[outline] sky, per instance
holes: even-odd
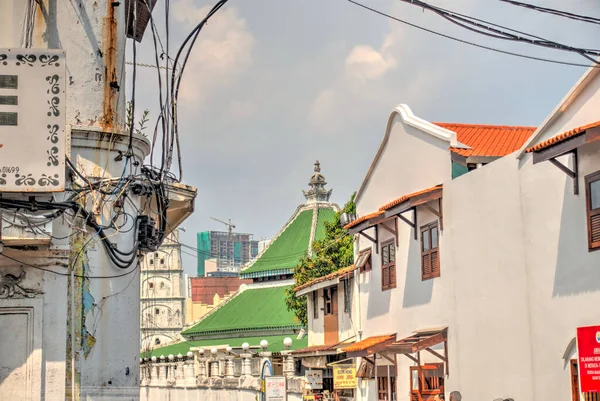
[[[416,115],[429,121],[532,126],[540,124],[581,76],[586,68],[529,60],[466,45],[410,27],[365,10],[345,0],[230,0],[209,22],[199,36],[185,70],[179,102],[179,125],[183,163],[183,182],[198,189],[194,214],[184,222],[181,242],[195,247],[197,231],[226,230],[225,226],[209,218],[232,219],[237,231],[253,233],[256,238],[273,237],[303,200],[302,189],[307,189],[315,160],[319,160],[329,188],[333,189],[332,200],[342,206],[359,187],[382,139],[389,114],[396,104],[406,103]],[[589,24],[521,8],[496,0],[429,0],[431,4],[576,47],[600,48],[600,25]],[[461,39],[495,48],[543,58],[586,64],[591,64],[580,55],[492,39],[457,27],[439,16],[398,0],[359,0],[364,4],[412,23]],[[170,55],[215,3],[202,0],[172,0],[170,14]],[[136,114],[148,108],[152,127],[158,108],[158,87],[155,68],[137,67]],[[600,18],[600,3],[596,0],[531,0],[534,4]],[[137,51],[137,62],[151,64],[156,56],[149,27]],[[165,24],[164,2],[158,2],[153,14],[163,41]],[[196,258],[183,255],[184,272],[195,276]],[[131,79],[132,66],[126,68]]]

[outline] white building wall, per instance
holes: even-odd
[[[422,141],[423,148],[413,142],[416,136],[399,129],[394,136],[395,122],[387,145],[358,202],[359,216],[375,211],[383,204],[402,195],[443,182],[444,229],[440,234],[441,277],[422,282],[419,241],[414,240],[412,228],[399,220],[399,246],[396,253],[396,289],[381,292],[381,255],[372,249],[373,270],[359,275],[362,338],[396,332],[399,339],[408,336],[413,330],[447,324],[450,374],[446,381],[446,393],[458,389],[466,399],[492,399],[500,397],[528,400],[569,399],[571,392],[570,366],[561,356],[567,351],[568,358],[576,357],[576,351],[566,349],[576,333],[576,327],[600,324],[600,319],[591,306],[600,303],[600,252],[588,252],[584,176],[600,169],[600,142],[586,145],[579,150],[580,194],[574,196],[572,182],[564,173],[548,162],[533,165],[530,154],[518,159],[514,153],[453,180],[449,177],[450,156],[448,151],[436,167],[438,148]],[[596,121],[600,97],[600,79],[596,79],[546,126],[537,138],[538,142],[578,126]],[[409,367],[414,363],[405,357],[398,355],[398,401],[409,400]],[[358,381],[362,400],[375,395],[376,381]],[[418,227],[433,220],[435,216],[419,207]],[[367,239],[358,235],[354,252],[373,246]],[[379,229],[379,244],[393,236],[385,230]],[[405,153],[408,147],[422,161],[415,164]],[[424,361],[439,362],[435,358],[423,352]],[[563,157],[562,161],[569,166],[569,157]]]

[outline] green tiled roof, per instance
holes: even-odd
[[[293,220],[275,239],[254,263],[240,273],[240,277],[245,278],[259,277],[267,275],[286,274],[291,273],[308,250],[311,236],[314,208],[303,210],[295,216]],[[315,239],[321,239],[324,235],[324,221],[332,221],[335,211],[330,207],[319,208],[318,211]]]
[[[237,332],[243,332],[259,330],[284,329],[301,328],[293,312],[287,310],[284,291],[292,286],[279,286],[277,287],[248,289],[235,296],[228,301],[193,327],[181,333],[185,336],[207,335],[216,333]]]
[[[325,222],[329,222],[333,221],[336,212],[332,209],[328,208],[319,208],[318,210],[317,223],[314,241],[322,240],[325,236]]]
[[[233,348],[240,348],[244,342],[248,342],[251,348],[258,348],[261,340],[267,340],[269,343],[268,350],[275,353],[284,350],[283,339],[289,336],[293,341],[290,350],[296,350],[304,348],[308,346],[308,336],[305,335],[300,341],[296,339],[297,334],[289,334],[289,335],[246,337],[242,336],[238,338],[220,339],[190,341],[178,343],[155,349],[149,352],[142,352],[140,356],[145,357],[157,356],[157,358],[162,355],[166,357],[171,354],[175,356],[179,354],[185,355],[189,352],[191,347],[200,347],[209,348],[207,347],[230,346]]]

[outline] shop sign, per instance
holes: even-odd
[[[356,368],[352,365],[337,365],[333,367],[333,376],[334,388],[335,390],[348,389],[355,389],[357,385],[356,372]]]
[[[283,376],[266,376],[265,379],[265,397],[266,401],[286,401],[286,378]]]
[[[307,370],[306,373],[307,389],[315,390],[319,390],[323,388],[322,370]]]
[[[579,378],[581,387],[581,392],[600,392],[600,326],[590,326],[577,328],[577,337]]]

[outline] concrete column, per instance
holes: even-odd
[[[158,365],[158,385],[165,386],[167,383],[167,368],[166,370],[167,364],[165,360],[165,357],[161,355]]]
[[[271,363],[272,352],[270,352],[265,350],[261,352],[260,351],[259,355],[261,358],[260,370],[259,370],[258,374],[260,375],[262,371],[265,361],[270,361]],[[267,369],[265,369],[265,374],[266,374],[270,371]]]
[[[210,361],[210,373],[211,377],[219,377],[220,375],[219,362],[216,358],[212,358]]]
[[[252,354],[248,353],[243,353],[239,355],[242,359],[242,363],[241,374],[243,376],[250,376],[252,375],[251,366],[251,362]]]
[[[234,378],[234,367],[233,358],[235,358],[231,355],[227,355],[229,356],[226,356],[225,369],[225,374],[226,378]]]
[[[289,377],[293,377],[295,372],[294,359],[292,355],[291,351],[282,351],[281,354],[283,358],[283,372],[284,376]]]
[[[207,376],[207,360],[201,353],[201,357],[199,359],[199,367],[198,378],[201,379],[205,379]]]
[[[195,363],[193,354],[190,350],[187,355],[188,358],[185,362],[184,373],[186,386],[191,386],[196,384],[196,381],[194,365]]]
[[[176,379],[178,384],[183,385],[184,379],[185,379],[184,364],[183,357],[180,353],[177,358],[177,372],[176,370],[177,375]]]

